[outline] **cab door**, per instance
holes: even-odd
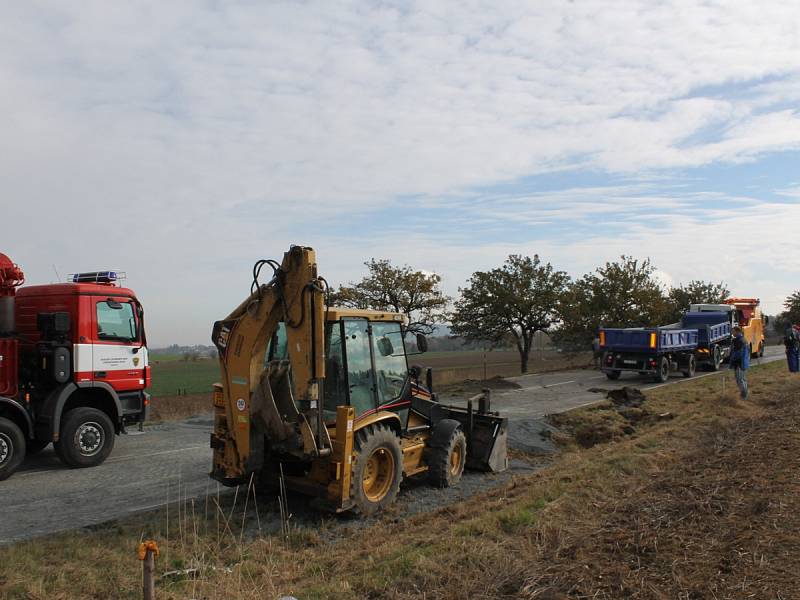
[[[117,392],[141,390],[145,386],[144,375],[147,364],[147,349],[142,344],[137,306],[130,298],[120,298],[108,297],[94,299],[94,309],[93,314],[94,328],[92,360],[93,380],[109,383]]]

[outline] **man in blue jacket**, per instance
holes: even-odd
[[[730,358],[730,368],[735,370],[736,383],[739,388],[741,397],[744,401],[748,398],[749,394],[748,386],[746,378],[746,371],[749,367],[750,357],[750,348],[743,335],[742,329],[736,325],[732,330],[733,335],[732,348]]]
[[[784,336],[784,342],[789,372],[796,373],[800,371],[800,332],[791,325],[787,325]]]

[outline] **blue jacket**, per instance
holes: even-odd
[[[730,368],[734,368],[738,366],[745,370],[749,368],[750,358],[750,350],[749,345],[742,334],[734,335],[730,357]],[[737,350],[736,347],[738,345],[742,347]]]

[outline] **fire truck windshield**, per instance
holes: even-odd
[[[99,339],[107,340],[108,339],[130,342],[137,339],[136,322],[132,304],[128,303],[120,303],[112,301],[97,302],[97,334]]]

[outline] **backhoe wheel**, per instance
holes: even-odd
[[[431,448],[428,459],[429,473],[429,480],[432,485],[439,487],[452,487],[459,482],[463,474],[466,459],[467,447],[465,434],[459,428],[452,433],[447,445],[443,447]]]
[[[81,468],[95,466],[103,463],[113,449],[115,438],[115,433],[113,425],[109,417],[103,412],[95,408],[81,407],[69,411],[62,421],[59,439],[54,445],[55,451],[63,463],[74,468]]]
[[[351,498],[355,503],[354,510],[363,515],[370,515],[392,504],[398,493],[402,476],[403,458],[399,436],[386,425],[377,424],[360,429],[355,436],[354,462],[351,475]]]
[[[11,476],[17,469],[22,462],[26,452],[26,443],[25,436],[17,425],[13,422],[5,418],[0,418],[0,481],[4,480]]]
[[[692,355],[690,355],[687,362],[686,366],[682,373],[685,378],[690,378],[695,376],[696,370],[696,366],[695,357]]]

